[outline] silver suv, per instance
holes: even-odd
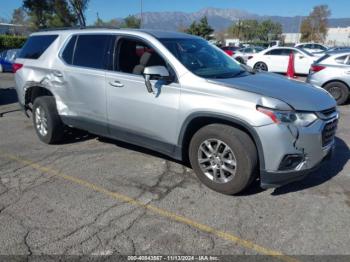
[[[147,30],[122,30],[84,29],[80,30],[66,30],[36,33],[30,36],[14,65],[16,87],[20,103],[26,111],[32,111],[34,127],[39,138],[46,143],[59,143],[63,138],[64,130],[70,127],[79,128],[98,135],[112,138],[149,148],[184,162],[188,160],[200,180],[210,188],[226,194],[239,193],[258,177],[263,188],[276,187],[302,178],[313,169],[332,151],[338,118],[335,100],[323,89],[286,79],[278,75],[254,71],[238,63],[215,46],[200,38],[186,34]]]

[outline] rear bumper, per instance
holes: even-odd
[[[328,160],[330,160],[333,154],[334,148],[334,144],[329,150],[323,159],[316,165],[312,168],[298,171],[284,172],[273,172],[261,171],[260,174],[260,181],[261,187],[265,189],[278,187],[294,182],[299,181],[303,179],[310,173],[317,170],[321,164],[322,163]]]

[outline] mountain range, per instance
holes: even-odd
[[[187,27],[194,21],[197,21],[204,16],[206,16],[210,25],[217,31],[223,30],[239,20],[250,19],[255,19],[259,21],[269,19],[282,24],[283,32],[288,33],[292,33],[299,32],[301,22],[304,17],[300,16],[287,17],[281,16],[275,16],[259,15],[236,9],[205,8],[200,11],[191,13],[185,12],[143,12],[143,27],[150,29],[175,30],[180,28]],[[329,21],[329,27],[346,27],[350,26],[350,18],[331,18]],[[135,15],[140,18],[140,13]]]

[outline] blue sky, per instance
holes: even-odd
[[[332,16],[337,18],[341,17],[350,18],[350,0],[334,0],[330,1],[310,0],[227,0],[143,0],[144,7],[144,11],[175,11],[194,12],[206,7],[231,8],[235,8],[262,15],[278,15],[285,16],[308,15],[313,6],[321,4],[328,4],[332,11]],[[88,23],[92,23],[96,18],[97,11],[100,17],[105,20],[117,17],[124,17],[128,15],[140,12],[140,0],[90,0],[89,8],[87,14]],[[0,17],[10,18],[13,10],[22,4],[22,0],[0,0]]]

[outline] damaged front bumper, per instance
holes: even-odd
[[[261,167],[260,174],[261,187],[266,188],[278,187],[289,183],[303,179],[306,175],[318,168],[323,161],[330,158],[335,146],[335,132],[337,127],[338,117],[337,113],[330,118],[326,119],[319,119],[310,126],[306,127],[298,127],[290,125],[269,125],[256,128],[261,139],[264,156],[264,162]]]
[[[260,172],[260,186],[265,189],[278,187],[294,182],[302,180],[309,174],[317,170],[323,162],[331,159],[334,151],[335,145],[334,147],[334,143],[332,146],[328,148],[323,152],[325,155],[321,161],[313,167],[308,169],[304,169],[302,168],[299,170],[285,171],[281,172],[277,171],[273,172],[263,171]]]

